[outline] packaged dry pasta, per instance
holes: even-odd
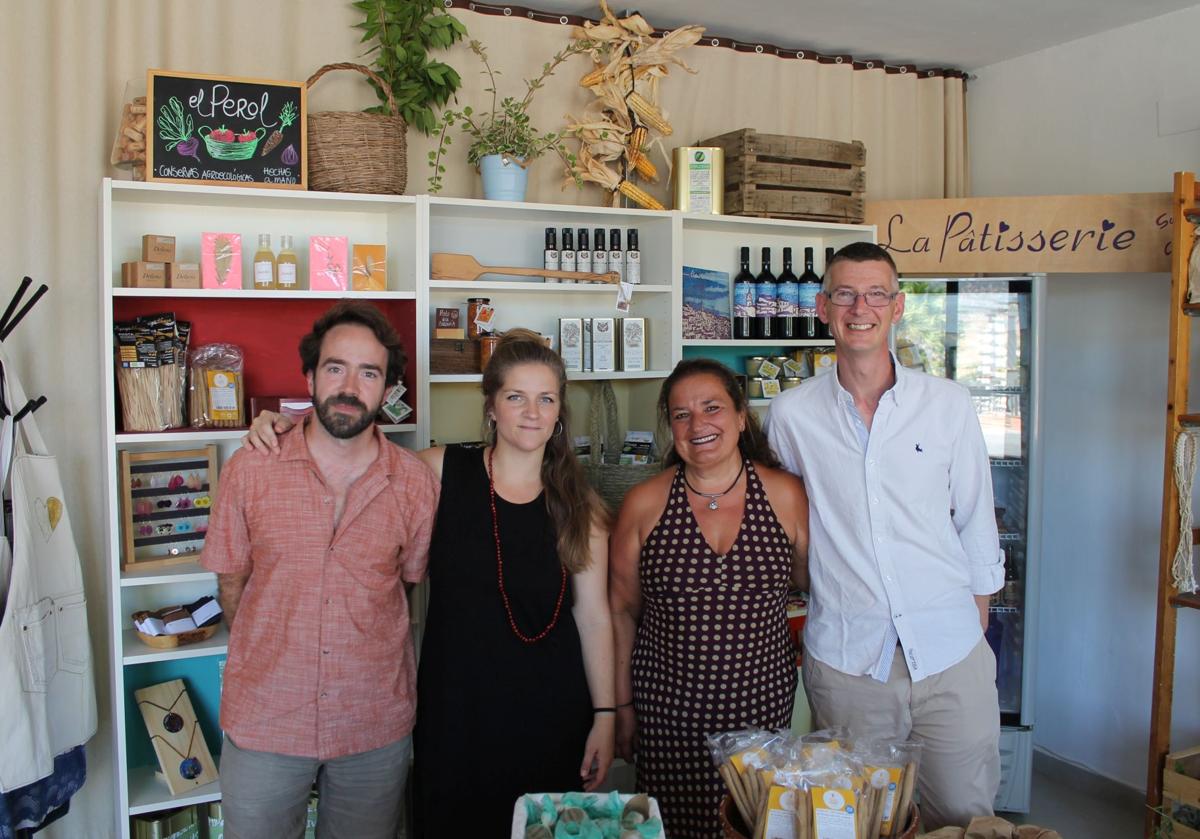
[[[192,351],[190,357],[189,413],[191,426],[201,428],[229,428],[245,426],[243,369],[244,363],[242,348],[231,344],[218,343],[203,345]]]
[[[117,380],[122,409],[122,429],[128,432],[151,432],[184,426],[183,402],[186,380],[186,345],[191,325],[177,323],[172,313],[162,313],[114,324]]]

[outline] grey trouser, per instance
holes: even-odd
[[[411,736],[374,750],[323,761],[317,759],[241,749],[226,734],[219,765],[225,839],[295,839],[303,836],[308,799],[315,779],[319,793],[317,839],[396,839],[411,753]]]
[[[947,825],[966,826],[973,817],[992,815],[994,799],[1000,782],[999,721],[995,656],[983,638],[966,658],[942,672],[913,683],[903,653],[898,647],[886,685],[867,676],[848,676],[806,654],[803,664],[804,684],[817,728],[845,725],[861,736],[906,739],[910,736],[922,743],[917,787],[920,797],[923,830],[932,831]]]

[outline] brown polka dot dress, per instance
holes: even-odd
[[[720,557],[707,545],[688,502],[681,466],[674,477],[666,509],[642,549],[639,572],[643,605],[632,661],[633,690],[638,729],[637,761],[638,789],[655,796],[663,812],[666,835],[674,839],[722,837],[717,808],[725,790],[704,741],[708,734],[749,727],[780,728],[789,726],[798,676],[787,630],[785,603],[790,584],[792,546],[769,504],[754,466],[748,463],[745,513],[730,552]]]

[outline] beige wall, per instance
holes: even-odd
[[[1167,358],[1168,274],[1050,276],[1047,295],[1043,429],[1045,458],[1042,576],[1035,746],[1137,788],[1145,787],[1154,643]],[[1200,132],[1158,136],[1157,108],[1198,92],[1192,56],[1200,8],[1191,8],[979,70],[970,92],[971,178],[977,196],[1171,191],[1173,171],[1200,167]],[[1200,665],[1195,654],[1200,617],[1184,609],[1179,620],[1174,747],[1200,743]]]

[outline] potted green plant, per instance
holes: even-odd
[[[460,86],[461,78],[452,67],[428,57],[431,50],[448,48],[467,34],[465,26],[445,10],[442,0],[359,0],[352,5],[364,14],[364,20],[355,27],[365,30],[361,41],[375,40],[374,44],[364,55],[376,54],[372,69],[390,85],[396,104],[396,111],[408,124],[424,134],[430,134],[438,127],[433,108],[445,105]],[[366,110],[372,113],[388,114],[387,95],[379,86],[371,82],[382,104]]]
[[[500,97],[496,78],[500,73],[491,67],[486,50],[478,40],[472,40],[469,45],[484,66],[490,84],[484,91],[493,94],[489,112],[476,112],[468,105],[459,110],[447,108],[439,119],[439,137],[437,149],[429,152],[429,164],[432,170],[428,183],[430,194],[441,191],[445,166],[442,160],[452,142],[450,129],[457,126],[471,139],[466,161],[478,169],[482,177],[484,197],[495,200],[523,200],[527,178],[527,167],[535,159],[548,151],[555,152],[572,169],[576,158],[564,145],[565,135],[559,131],[542,132],[531,124],[528,109],[535,93],[564,61],[573,55],[585,52],[592,45],[586,41],[576,41],[565,47],[544,64],[540,75],[534,79],[525,79],[526,91],[524,98]]]

